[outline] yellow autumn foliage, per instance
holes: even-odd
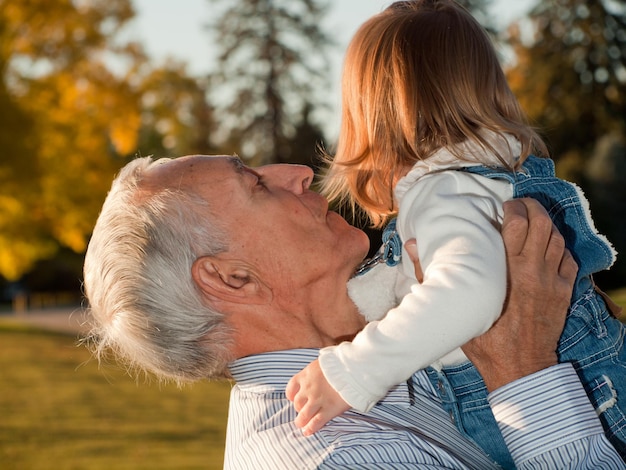
[[[22,1],[0,0],[0,88],[0,276],[10,280],[18,279],[40,260],[52,256],[63,246],[81,254],[85,250],[91,232],[113,178],[122,166],[136,154],[178,155],[206,150],[209,114],[205,91],[197,80],[187,76],[183,64],[173,62],[161,67],[151,68],[140,44],[122,41],[116,33],[135,15],[130,0],[26,0]],[[157,123],[166,119],[172,124],[166,129],[160,129]]]

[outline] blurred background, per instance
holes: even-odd
[[[117,170],[136,155],[177,156],[193,153],[237,153],[252,165],[276,162],[316,163],[316,144],[332,149],[338,126],[340,68],[345,45],[358,25],[387,5],[389,1],[219,0],[18,0],[0,0],[0,290],[3,303],[16,308],[32,308],[76,300],[80,295],[82,257],[101,204]],[[626,6],[622,0],[550,0],[538,1],[475,0],[466,2],[497,41],[511,85],[534,123],[547,139],[560,176],[578,183],[588,195],[599,230],[607,235],[621,253],[626,249]],[[626,285],[626,257],[621,257],[613,269],[596,279],[606,290]]]
[[[196,153],[238,154],[251,165],[288,161],[317,167],[316,145],[332,150],[339,125],[339,85],[343,52],[356,27],[392,1],[369,0],[0,0],[0,317],[27,316],[32,312],[77,312],[81,303],[82,260],[90,234],[115,173],[134,156],[172,157]],[[579,184],[589,198],[598,230],[609,238],[619,253],[626,254],[626,2],[620,0],[468,0],[463,2],[492,34],[513,90],[548,144],[559,176]],[[15,383],[32,384],[32,371],[23,378],[7,368],[22,356],[21,371],[43,354],[42,344],[53,341],[50,351],[67,350],[76,338],[55,337],[14,326],[4,328],[0,342],[0,394],[0,412],[33,407],[7,400],[20,395]],[[24,416],[22,424],[13,426],[0,419],[0,467],[5,468],[100,468],[95,464],[69,464],[57,459],[26,463],[25,456],[45,445],[41,439],[26,446],[36,416]],[[610,271],[597,275],[596,282],[623,304],[626,298],[626,255],[622,255]],[[147,459],[140,451],[115,463],[114,468],[175,468],[163,463],[162,451]],[[98,368],[74,349],[72,359],[57,358],[71,368],[70,382],[80,375],[111,385],[111,375],[76,369],[78,362]],[[216,393],[223,413],[227,389],[195,390],[200,408],[189,416],[207,416],[202,397]],[[220,467],[225,414],[217,421],[215,469]],[[58,385],[51,377],[49,387],[36,392],[34,403]],[[27,341],[34,341],[31,357],[19,355]],[[194,399],[175,391],[171,392],[188,405]],[[128,412],[132,398],[120,407],[120,416]],[[200,447],[198,461],[206,462],[207,450]],[[173,441],[162,435],[152,447]],[[137,402],[151,403],[142,390]],[[154,406],[160,406],[164,394],[156,395]]]

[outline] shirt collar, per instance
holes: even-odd
[[[240,389],[247,392],[260,394],[274,392],[283,393],[290,378],[319,356],[319,349],[292,349],[247,356],[233,361],[229,366],[230,373]],[[387,395],[381,400],[380,404],[403,404],[408,406],[410,402],[409,386],[404,382],[389,391]]]

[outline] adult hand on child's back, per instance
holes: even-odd
[[[419,259],[418,255],[417,244],[416,239],[411,239],[405,243],[404,247],[410,259],[414,264],[414,269],[416,278],[419,283],[423,283],[423,273]]]
[[[556,364],[557,360],[556,349],[564,324],[578,267],[570,253],[565,247],[564,239],[554,226],[544,208],[534,199],[517,199],[505,203],[502,230],[507,259],[509,287],[503,314],[487,333],[463,345],[463,350],[481,373],[490,392],[508,383]]]

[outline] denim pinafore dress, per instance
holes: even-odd
[[[565,239],[566,245],[578,263],[579,269],[564,330],[558,345],[559,362],[572,362],[596,411],[597,411],[608,438],[626,461],[626,349],[624,345],[626,327],[613,316],[602,296],[596,291],[591,274],[610,268],[615,259],[615,252],[607,240],[596,231],[590,216],[587,201],[579,188],[570,183],[555,177],[554,164],[550,159],[530,156],[516,173],[504,169],[479,166],[460,169],[483,177],[507,180],[512,185],[515,198],[532,197],[542,204]],[[441,372],[429,366],[427,372],[441,399],[444,407],[461,432],[470,437],[504,468],[514,468],[513,461],[507,449],[487,400],[487,391],[480,375],[470,362],[455,366],[445,367]]]

